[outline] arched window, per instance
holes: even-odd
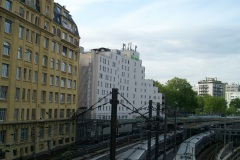
[[[8,55],[9,57],[10,51],[10,43],[6,42],[4,42],[3,47],[3,53],[4,55]]]
[[[54,66],[54,60],[55,59],[51,58],[50,66],[53,70]]]
[[[56,70],[59,70],[60,66],[59,60],[56,60]]]
[[[70,73],[71,75],[72,71],[72,65],[69,64],[68,67],[68,73]]]
[[[43,66],[47,66],[47,56],[44,55],[42,60],[42,64]]]
[[[21,59],[22,57],[22,47],[20,45],[18,48],[18,54],[17,55],[18,59]]]

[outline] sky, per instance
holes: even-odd
[[[140,54],[140,58],[145,69],[145,78],[156,80],[163,84],[175,77],[186,79],[192,85],[196,84],[207,77],[216,78],[222,82],[231,83],[240,83],[240,1],[238,0],[54,0],[58,3],[66,6],[78,27],[81,39],[80,46],[84,47],[85,51],[95,48],[103,47],[113,49],[121,49],[123,43],[127,44],[132,42],[132,48],[137,45],[137,50]]]

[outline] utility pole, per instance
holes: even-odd
[[[150,124],[152,117],[152,100],[149,100],[149,117],[150,123],[149,121],[148,127],[149,131],[148,132],[148,149],[147,158],[145,159],[150,160],[151,158],[151,124]]]
[[[163,160],[166,160],[166,147],[167,143],[166,145],[167,131],[167,117],[168,111],[167,113],[168,110],[166,104],[165,106],[165,110],[164,113],[165,111],[164,124],[164,151]]]
[[[116,88],[112,88],[112,100],[110,102],[112,106],[111,113],[111,132],[110,137],[111,135],[110,144],[111,144],[110,147],[110,160],[115,160],[115,156],[116,142],[116,134],[117,118],[117,106],[119,102],[118,99],[118,89]]]
[[[174,152],[176,152],[176,137],[177,123],[177,119],[176,121],[177,117],[177,108],[175,105],[174,118],[175,116],[174,121]]]
[[[155,160],[158,160],[159,154],[158,155],[159,151],[159,138],[160,124],[160,103],[157,103],[157,107],[156,122],[156,127],[155,136],[156,134],[155,141],[156,139],[155,144]]]

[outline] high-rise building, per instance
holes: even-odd
[[[227,102],[228,108],[231,102],[231,100],[238,98],[240,99],[240,85],[235,83],[230,83],[232,84],[226,84],[225,94],[225,98]]]
[[[217,80],[217,78],[212,78],[206,77],[206,79],[204,80],[199,81],[197,87],[198,87],[197,91],[198,89],[198,95],[202,96],[207,94],[212,96],[219,97],[223,97],[224,99],[225,94],[224,96],[225,90],[224,92],[225,88],[225,83],[220,82],[222,81]]]
[[[77,94],[79,51],[79,35],[77,27],[67,9],[59,4],[54,2],[54,0],[0,0],[0,49],[1,53],[0,60],[0,69],[1,73],[0,88],[0,158],[14,159],[26,156],[33,156],[42,152],[48,151],[54,148],[73,143],[75,139],[75,124],[71,119],[71,114],[76,110],[76,98]]]
[[[143,114],[148,112],[148,108],[149,100],[152,100],[153,105],[156,109],[156,104],[158,101],[162,105],[162,94],[158,92],[158,88],[153,86],[153,80],[149,80],[145,79],[145,69],[142,65],[142,61],[140,58],[139,52],[130,48],[126,49],[125,45],[122,50],[103,48],[92,49],[90,52],[86,52],[80,55],[79,82],[79,109],[86,109],[97,103],[94,107],[98,107],[90,112],[89,111],[89,115],[85,114],[88,118],[97,119],[111,119],[111,106],[110,101],[112,88],[117,88],[119,93],[118,98],[119,102],[117,110],[117,119],[129,119],[136,118],[141,116],[135,111],[139,111],[142,115]],[[134,109],[135,113],[131,113]]]

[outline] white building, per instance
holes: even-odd
[[[225,84],[218,80],[216,79],[218,78],[212,78],[206,77],[206,79],[204,80],[199,81],[197,87],[198,85],[198,95],[202,96],[207,94],[212,96],[219,97],[223,97],[224,99],[225,94],[224,96]]]
[[[127,49],[123,46],[123,50],[113,50],[105,48],[92,49],[91,51],[80,55],[80,71],[79,78],[80,76],[79,89],[79,108],[88,108],[97,103],[95,107],[99,106],[105,103],[109,104],[107,104],[91,111],[91,119],[111,119],[111,106],[110,101],[112,94],[108,95],[112,90],[112,88],[118,88],[118,98],[119,102],[117,111],[118,119],[129,119],[138,117],[140,115],[136,113],[132,113],[133,106],[140,110],[138,111],[143,114],[148,112],[148,108],[147,110],[149,100],[153,100],[153,107],[156,108],[156,104],[158,101],[162,105],[162,94],[158,92],[158,88],[153,86],[153,80],[145,80],[145,69],[142,65],[142,61],[139,54],[136,50]],[[105,99],[98,103],[97,102],[107,95]],[[126,99],[131,103],[132,104],[127,103]],[[131,109],[127,109],[125,106],[129,107]],[[156,113],[153,111],[153,115]]]
[[[235,83],[231,83],[233,84],[228,84],[226,85],[225,94],[225,99],[227,102],[228,107],[229,107],[231,100],[238,98],[240,98],[240,85]]]

